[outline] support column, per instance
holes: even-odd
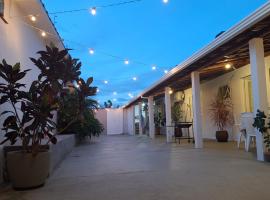
[[[143,135],[143,123],[142,108],[142,102],[140,102],[138,103],[139,111],[139,134],[140,136]]]
[[[270,79],[265,76],[269,76],[268,74],[268,70],[266,71],[265,61],[264,54],[264,48],[263,39],[261,38],[255,38],[249,41],[250,63],[251,68],[252,88],[254,102],[253,103],[254,113],[254,117],[256,114],[258,109],[265,112],[266,115],[268,115],[268,110],[267,89],[267,79],[269,80]],[[264,150],[263,137],[261,133],[256,129],[256,142],[257,156],[257,160],[262,161],[264,160]]]
[[[134,106],[132,106],[128,108],[128,131],[129,135],[135,135],[135,117]]]
[[[155,137],[155,131],[154,116],[154,105],[153,96],[149,96],[151,97],[148,97],[148,105],[149,121],[149,134],[150,138],[154,139]]]
[[[166,87],[165,90],[165,105],[166,121],[166,134],[167,142],[172,142],[173,132],[172,124],[171,109],[171,89],[170,87]]]
[[[203,148],[202,129],[202,121],[201,112],[200,93],[200,77],[199,72],[196,71],[191,73],[192,83],[192,94],[193,118],[193,123],[194,134],[195,144],[195,148]]]

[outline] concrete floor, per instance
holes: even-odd
[[[237,149],[235,143],[231,143],[219,144],[211,141],[205,142],[205,149],[193,149],[192,144],[185,143],[181,144],[166,144],[163,139],[151,140],[145,137],[119,136],[102,136],[94,142],[77,147],[74,150],[49,179],[44,187],[39,189],[23,192],[13,191],[10,187],[0,188],[0,200],[7,200],[119,200],[174,200],[179,199],[184,200],[188,199],[223,200],[252,200],[256,199],[265,200],[270,200],[270,165],[266,163],[261,163],[256,161],[254,154],[245,152]]]

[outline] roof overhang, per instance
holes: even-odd
[[[201,75],[201,81],[211,79],[227,72],[222,66],[226,63],[232,63],[236,69],[249,63],[249,54],[248,43],[250,39],[257,37],[264,38],[265,52],[267,56],[270,52],[270,3],[269,1],[262,6],[250,15],[228,30],[222,34],[213,41],[197,52],[180,64],[178,65],[170,71],[159,80],[136,97],[131,100],[125,107],[129,107],[139,101],[144,97],[150,96],[164,92],[164,87],[168,86],[180,90],[187,89],[191,84],[191,80],[190,75],[192,71],[200,71]]]

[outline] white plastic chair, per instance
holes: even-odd
[[[255,130],[253,126],[254,119],[253,114],[254,113],[242,113],[241,116],[241,120],[240,131],[238,141],[238,148],[239,148],[242,138],[243,137],[244,137],[245,145],[245,150],[248,151],[249,151],[249,149],[251,141],[253,141],[255,145],[256,135]]]

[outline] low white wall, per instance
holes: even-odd
[[[96,111],[95,115],[98,120],[103,124],[104,128],[104,129],[103,133],[109,135],[114,135],[121,134],[125,133],[125,125],[124,125],[126,121],[124,121],[124,112],[122,108],[116,109],[110,109],[106,108],[108,109],[100,109]]]
[[[112,135],[123,134],[124,133],[123,126],[123,109],[108,109],[107,114],[107,133],[108,135]]]
[[[103,134],[107,134],[107,110],[105,109],[100,109],[95,112],[95,116],[103,126],[104,128],[103,132],[101,133]]]

